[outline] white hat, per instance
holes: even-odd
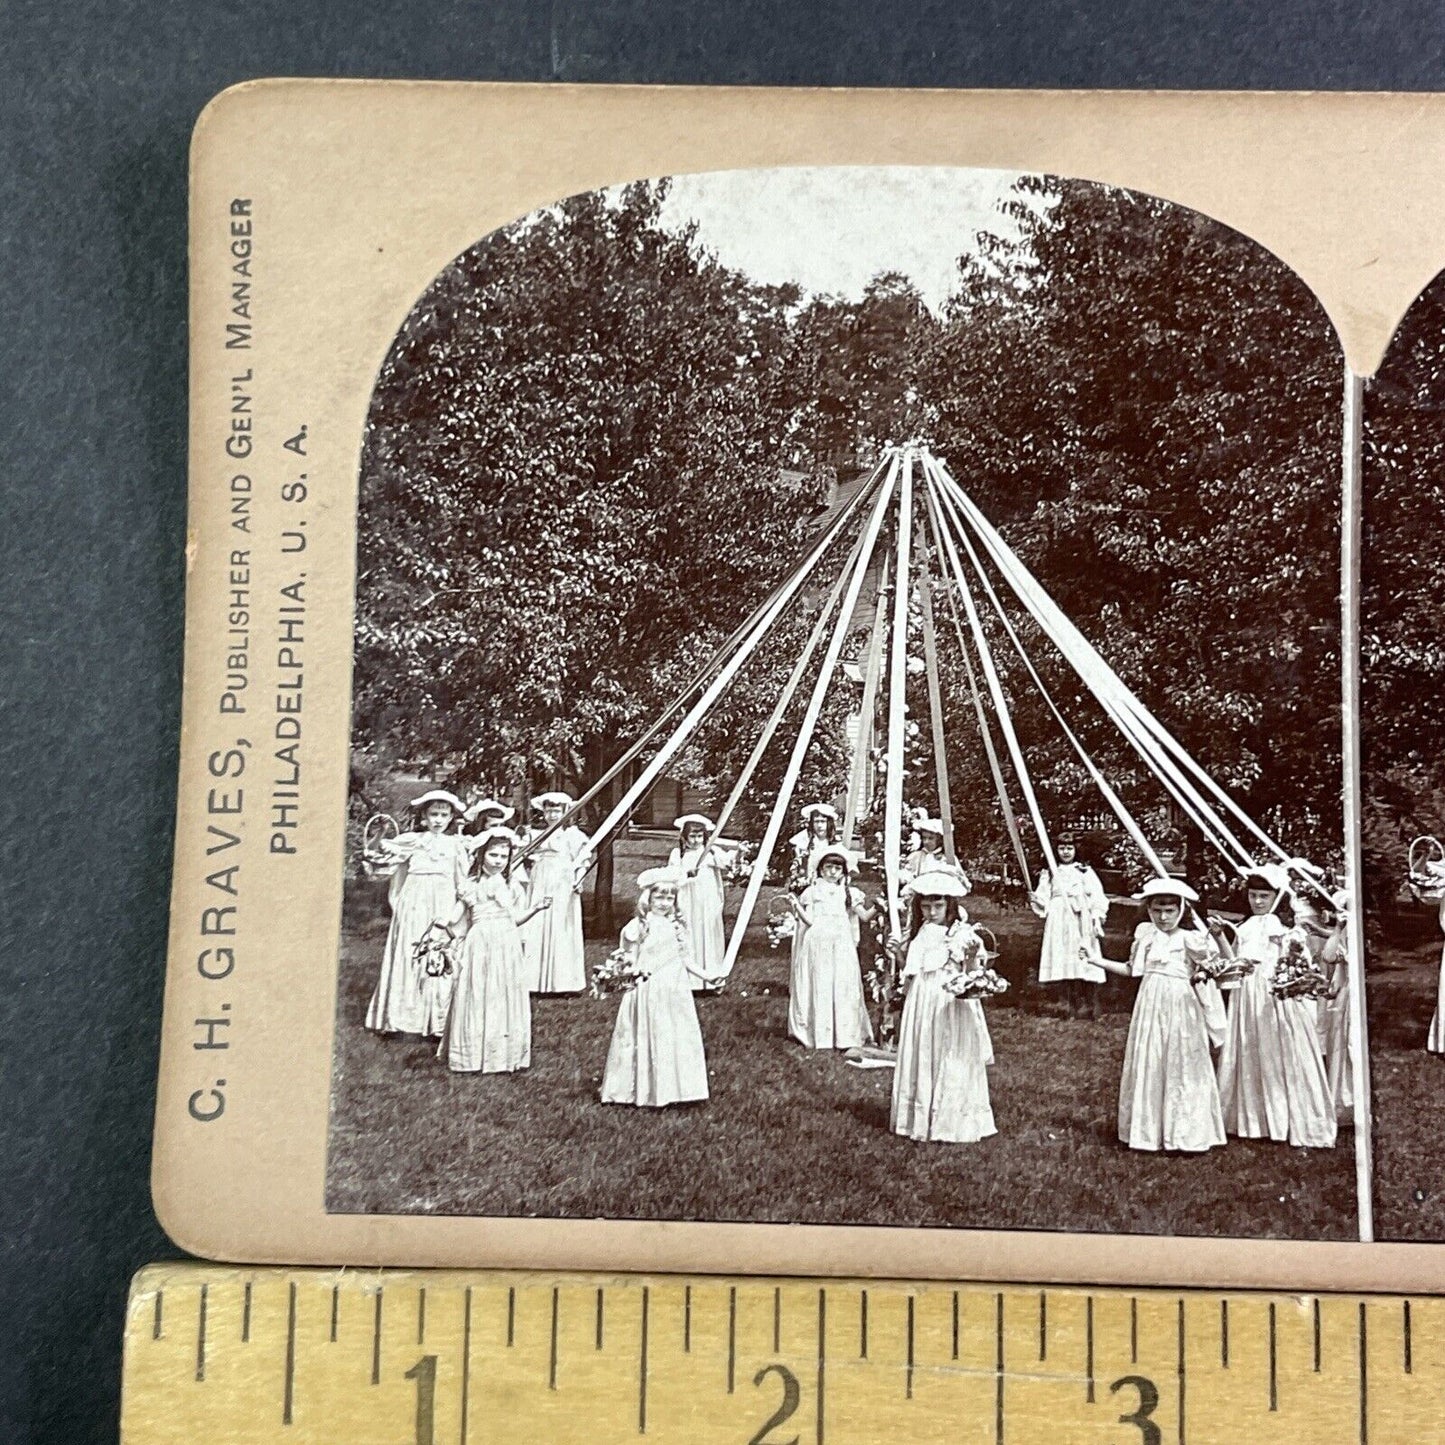
[[[919,833],[929,833],[942,837],[945,831],[944,825],[940,819],[933,818],[925,814],[923,816],[914,818],[912,825]]]
[[[681,816],[674,820],[673,827],[682,832],[690,825],[698,825],[710,832],[714,830],[715,825],[710,819],[703,815],[695,813],[689,813]]]
[[[518,834],[511,829],[500,825],[493,825],[482,830],[475,838],[477,852],[485,851],[486,846],[495,839],[504,839],[514,848],[520,846],[522,841]]]
[[[487,798],[472,803],[465,811],[466,818],[470,821],[485,813],[492,812],[500,815],[499,821],[504,822],[511,819],[515,814],[515,809],[494,799]]]
[[[1302,857],[1290,858],[1287,865],[1288,869],[1316,879],[1323,879],[1326,871],[1309,860]]]
[[[1289,881],[1286,869],[1277,864],[1265,863],[1265,864],[1241,866],[1237,868],[1238,874],[1246,880],[1257,877],[1277,892],[1288,891]]]
[[[855,872],[862,856],[839,844],[829,844],[816,855],[815,866],[819,871],[823,863],[831,859],[841,861],[848,872]]]
[[[1136,897],[1143,902],[1155,897],[1170,897],[1179,899],[1185,902],[1199,902],[1199,896],[1196,891],[1181,879],[1171,877],[1167,878],[1156,877],[1147,881]]]
[[[436,789],[427,792],[411,801],[410,806],[417,808],[423,807],[434,802],[444,802],[448,804],[459,814],[465,813],[465,806],[461,800],[450,792],[444,790]]]
[[[835,821],[839,818],[837,811],[832,805],[820,802],[816,802],[805,805],[801,810],[801,815],[806,819],[810,819],[816,814],[821,814]]]
[[[931,869],[923,872],[906,885],[904,891],[918,897],[962,898],[969,892],[968,886],[956,873],[942,869]]]
[[[566,808],[571,808],[575,801],[572,796],[565,792],[553,791],[536,795],[531,801],[531,806],[536,809],[540,809],[549,805],[560,805]]]
[[[678,886],[684,881],[681,871],[667,866],[661,866],[645,870],[638,876],[637,883],[640,890],[646,891],[659,884]]]

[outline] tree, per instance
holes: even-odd
[[[361,478],[353,724],[356,744],[447,763],[457,780],[572,782],[594,778],[658,708],[660,676],[701,659],[767,591],[806,535],[816,489],[780,470],[797,411],[788,311],[797,290],[757,287],[703,253],[691,233],[669,234],[657,224],[666,183],[637,183],[618,194],[580,194],[485,239],[448,267],[415,306],[383,364],[369,415]]]
[[[1304,852],[1331,851],[1340,835],[1339,479],[1341,351],[1325,316],[1301,280],[1257,244],[1199,214],[1153,197],[1089,183],[1026,176],[1009,207],[1024,237],[1022,250],[987,236],[961,262],[943,333],[919,369],[934,441],[957,477],[1062,607],[1127,682],[1255,818]],[[1065,814],[1092,790],[1064,740],[1015,673],[1019,722],[1050,805]],[[1044,674],[1125,796],[1158,798],[1130,752],[1057,665]],[[970,705],[954,726],[976,732]],[[969,789],[991,787],[976,763]]]
[[[1366,889],[1374,911],[1392,903],[1406,876],[1405,852],[1412,837],[1420,833],[1445,834],[1445,711],[1438,702],[1445,689],[1445,653],[1438,619],[1445,615],[1445,531],[1441,525],[1445,480],[1445,277],[1439,277],[1420,295],[1403,320],[1380,369],[1368,385],[1364,411],[1363,458],[1363,552],[1361,570],[1362,693],[1360,715],[1366,817],[1364,839]]]

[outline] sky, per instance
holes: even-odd
[[[975,233],[984,228],[1006,238],[1017,234],[1013,224],[996,213],[1020,172],[940,167],[819,167],[717,172],[675,177],[661,217],[670,229],[696,220],[699,241],[725,264],[766,283],[796,282],[809,291],[859,299],[867,282],[880,271],[897,270],[909,275],[931,309],[939,310],[951,290],[957,256],[972,248]]]

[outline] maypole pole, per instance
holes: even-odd
[[[914,448],[902,449],[902,478],[897,525],[886,754],[884,828],[884,863],[886,898],[892,935],[901,937],[901,910],[899,884],[901,864],[904,740],[906,725],[906,700],[908,611],[910,596],[910,552],[912,536]]]

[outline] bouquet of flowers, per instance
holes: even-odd
[[[1212,982],[1222,987],[1237,983],[1255,970],[1255,960],[1237,957],[1231,958],[1215,953],[1195,964],[1191,978],[1192,983]]]
[[[744,842],[738,844],[728,863],[720,869],[720,878],[724,887],[745,886],[751,874],[757,851],[756,845]]]
[[[457,942],[443,924],[434,921],[413,947],[413,962],[427,978],[450,977],[455,971]]]
[[[791,939],[794,935],[796,927],[796,917],[792,910],[788,894],[779,893],[773,895],[769,905],[767,920],[767,935],[770,948],[775,949],[785,940]]]
[[[955,998],[983,1000],[1001,995],[1009,989],[1008,981],[996,972],[992,964],[997,955],[986,947],[983,938],[976,932],[971,930],[951,946],[949,964],[943,983],[944,990]]]
[[[1336,991],[1316,968],[1305,945],[1298,938],[1291,938],[1276,966],[1271,982],[1271,992],[1278,999],[1318,998],[1333,998]]]
[[[589,992],[592,997],[601,998],[612,994],[630,991],[648,976],[638,967],[635,955],[619,947],[606,957],[593,971]]]

